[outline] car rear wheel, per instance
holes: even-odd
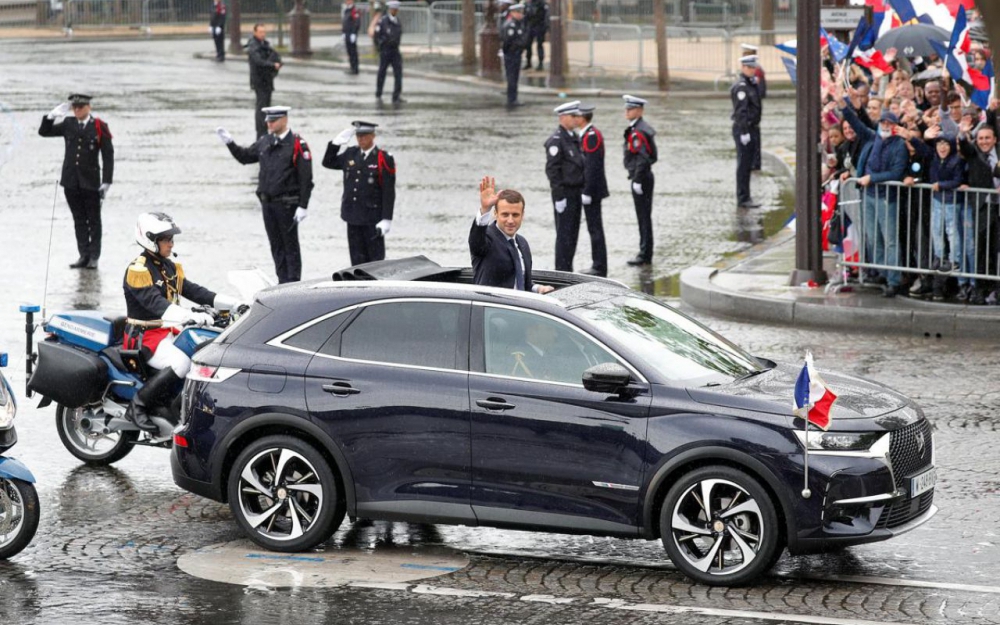
[[[295,552],[310,549],[327,539],[341,524],[345,515],[345,506],[333,472],[325,458],[312,446],[297,438],[289,436],[269,436],[253,442],[239,454],[229,475],[228,492],[230,507],[239,524],[251,540],[270,551]]]
[[[672,561],[684,574],[701,583],[717,586],[739,585],[753,580],[770,569],[782,551],[775,505],[767,491],[753,478],[743,471],[725,466],[711,466],[697,469],[681,477],[669,490],[664,500],[660,516],[661,540]]]

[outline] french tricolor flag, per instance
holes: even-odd
[[[797,379],[794,392],[794,414],[804,419],[823,430],[827,430],[831,421],[830,413],[837,396],[829,390],[814,368],[812,354],[807,352],[804,365]]]

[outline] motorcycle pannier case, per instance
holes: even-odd
[[[30,390],[70,408],[77,408],[100,400],[108,383],[106,363],[96,355],[57,342],[43,341],[38,343],[38,361],[28,385]]]

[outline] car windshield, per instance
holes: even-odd
[[[764,370],[758,360],[735,345],[702,325],[653,299],[639,294],[625,296],[599,302],[573,311],[626,345],[641,357],[643,365],[653,368],[669,380],[687,386],[700,386],[712,383],[726,382]]]

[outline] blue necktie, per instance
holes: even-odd
[[[519,252],[517,247],[513,239],[508,239],[508,244],[511,248],[514,254],[515,276],[515,283],[514,288],[517,290],[524,290],[524,274]]]

